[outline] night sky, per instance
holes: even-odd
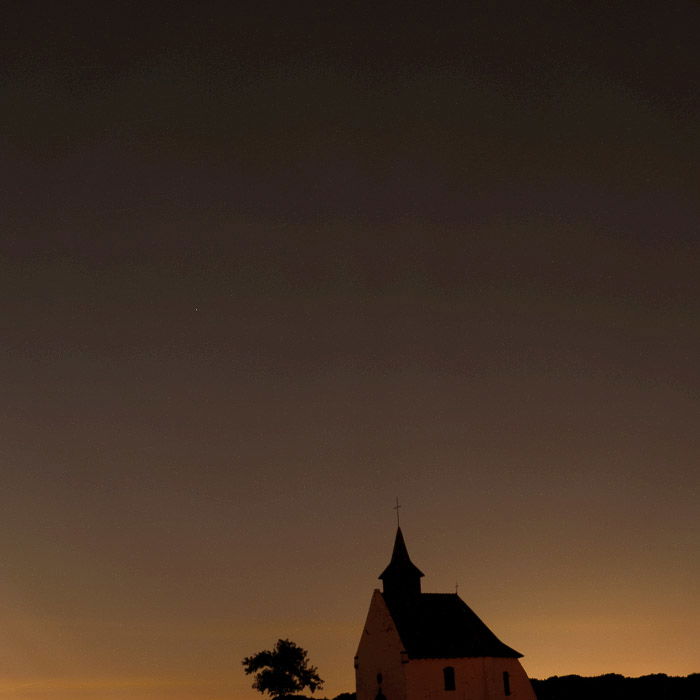
[[[390,559],[397,497],[410,557],[426,574],[423,591],[458,592],[503,641],[522,652],[530,676],[700,672],[699,514],[700,200],[700,4],[641,0],[633,2],[356,3],[334,2],[131,3],[27,2],[3,9],[0,128],[0,696],[20,700],[255,700],[240,660],[286,636],[306,648],[326,683],[321,696],[354,690],[353,658],[376,578]]]

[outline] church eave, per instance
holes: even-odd
[[[443,659],[447,660],[451,659],[484,658],[522,658],[524,655],[512,649],[512,653],[492,654],[476,654],[454,655],[437,655],[433,654],[429,655],[415,655],[407,654],[409,660],[420,660]]]

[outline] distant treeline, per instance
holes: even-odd
[[[285,696],[280,700],[356,700],[356,693],[345,692],[338,695],[331,699],[324,697],[317,696],[297,695],[291,695]]]
[[[356,693],[345,692],[338,695],[331,699],[325,697],[315,696],[297,695],[293,695],[285,696],[282,700],[356,700]]]
[[[582,677],[577,675],[555,676],[543,680],[531,679],[538,700],[599,700],[691,700],[700,699],[700,672],[685,677],[669,676],[665,674],[656,674],[630,678],[617,674],[609,674],[593,677]]]
[[[577,675],[555,676],[543,680],[531,679],[538,700],[700,700],[700,672],[683,677],[671,676],[662,673],[630,678],[617,674],[609,674],[593,677],[582,677]],[[337,696],[331,700],[356,700],[356,694],[347,692]],[[289,698],[295,700],[330,700],[323,698],[296,695]]]

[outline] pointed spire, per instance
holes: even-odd
[[[383,590],[385,595],[392,597],[404,597],[421,593],[420,578],[425,575],[414,565],[409,556],[401,529],[398,526],[390,562],[379,577],[383,582]]]

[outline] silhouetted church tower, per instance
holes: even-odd
[[[408,599],[421,594],[420,578],[425,576],[410,560],[401,529],[398,527],[390,562],[378,578],[383,581],[384,597],[396,600]]]
[[[410,559],[401,530],[398,526],[390,562],[379,577],[383,583],[383,592],[374,591],[355,660],[357,700],[492,700],[510,697],[514,700],[536,700],[531,684],[518,660],[522,655],[499,640],[457,594],[422,593],[420,580],[423,574]]]

